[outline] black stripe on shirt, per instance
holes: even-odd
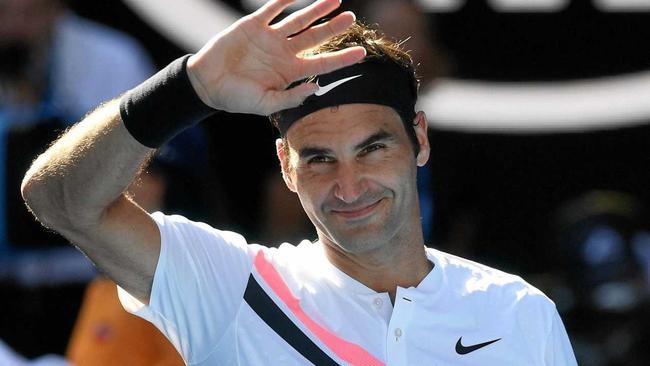
[[[254,275],[250,275],[244,296],[244,300],[263,321],[277,334],[303,356],[317,366],[326,365],[339,365],[321,349],[295,325],[291,319],[285,314],[263,289],[253,276]]]

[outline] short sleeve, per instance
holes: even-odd
[[[547,339],[545,357],[545,365],[550,366],[577,366],[577,362],[568,336],[562,321],[557,311],[555,311],[552,319],[551,330]]]
[[[161,235],[161,248],[159,260],[155,271],[149,305],[145,305],[120,288],[118,290],[120,301],[126,310],[151,322],[171,341],[187,363],[197,362],[208,355],[218,344],[221,337],[231,324],[242,301],[248,277],[252,267],[251,248],[240,234],[217,230],[206,224],[193,222],[181,216],[167,216],[157,211],[152,217],[158,225]]]

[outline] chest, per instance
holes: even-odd
[[[467,304],[461,303],[451,306],[443,301],[428,301],[420,296],[415,296],[406,289],[398,289],[394,307],[386,294],[365,294],[326,293],[327,288],[312,288],[292,289],[293,301],[282,298],[264,284],[249,284],[248,291],[233,323],[214,355],[231,355],[228,364],[251,365],[329,365],[542,365],[544,359],[534,350],[540,347],[519,331],[516,320],[505,311],[498,313],[484,313],[479,309],[469,309]],[[249,294],[258,290],[257,298]]]

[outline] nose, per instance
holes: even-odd
[[[353,203],[364,193],[363,178],[361,173],[355,163],[339,163],[336,172],[336,184],[334,192],[335,197],[346,203]]]

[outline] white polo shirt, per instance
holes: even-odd
[[[565,329],[553,303],[538,290],[518,277],[432,249],[427,249],[427,255],[434,268],[417,287],[398,288],[394,306],[386,293],[377,293],[338,270],[326,258],[321,244],[304,241],[297,246],[285,244],[276,249],[248,243],[240,234],[217,230],[205,224],[192,222],[180,216],[167,216],[156,212],[153,216],[161,231],[162,244],[149,304],[145,306],[120,288],[120,299],[127,310],[155,324],[175,346],[189,365],[480,365],[527,365],[577,365]]]

